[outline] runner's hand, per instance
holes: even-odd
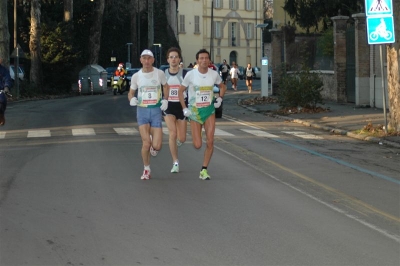
[[[222,102],[222,98],[220,97],[219,96],[216,100],[215,104],[214,102],[214,107],[217,108],[219,108],[220,107]]]
[[[133,97],[130,101],[130,105],[133,106],[137,106],[138,102],[138,99],[135,97]]]
[[[4,87],[4,91],[5,93],[9,93],[9,88],[8,87]]]
[[[193,114],[191,112],[188,108],[184,108],[183,111],[184,116],[187,117],[189,117]]]
[[[161,104],[160,109],[163,111],[167,110],[168,106],[168,101],[166,99],[162,99],[164,100],[161,100]]]

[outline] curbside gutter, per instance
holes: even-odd
[[[304,126],[311,127],[319,129],[330,132],[334,134],[347,136],[353,138],[365,141],[374,142],[380,145],[386,145],[398,148],[400,148],[400,144],[396,142],[389,141],[384,139],[370,136],[362,134],[357,134],[350,131],[345,130],[337,128],[327,126],[316,123],[313,123],[299,119],[290,118],[290,117],[272,114],[267,114],[268,116],[288,121],[304,125]],[[253,112],[257,112],[258,113],[262,112],[255,108],[244,105],[241,104],[241,100],[238,100],[238,105]]]

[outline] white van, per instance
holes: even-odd
[[[15,71],[16,67],[14,66],[10,66],[9,69],[11,78],[14,80],[15,78],[14,79],[15,75]],[[18,71],[19,73],[18,74],[19,78],[21,81],[24,80],[24,73],[21,67],[18,67],[19,71]]]

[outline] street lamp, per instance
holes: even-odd
[[[261,50],[261,58],[264,57],[264,48],[263,43],[264,45],[263,40],[263,35],[264,27],[265,29],[268,25],[268,23],[263,23],[265,24],[258,24],[254,27],[262,29],[261,30],[261,46],[260,44]]]
[[[127,44],[128,53],[128,57],[126,65],[127,68],[130,68],[131,67],[130,56],[130,46],[134,43],[127,43],[126,46]]]

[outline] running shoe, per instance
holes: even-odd
[[[207,169],[202,169],[200,173],[200,174],[199,178],[203,180],[210,180],[210,177],[207,171]]]
[[[142,176],[141,175],[141,180],[149,180],[151,177],[150,173],[152,172],[149,170],[144,170]]]
[[[153,148],[153,146],[151,146],[150,149],[150,153],[153,157],[157,156],[158,152],[158,151]],[[152,141],[152,135],[150,135],[151,143]]]
[[[178,173],[179,171],[179,164],[175,163],[174,162],[172,169],[171,168],[171,173]]]
[[[178,139],[177,138],[176,143],[179,148],[183,143],[178,140],[180,139]]]
[[[158,152],[159,151],[155,150],[151,145],[150,149],[150,153],[153,157],[157,156]]]

